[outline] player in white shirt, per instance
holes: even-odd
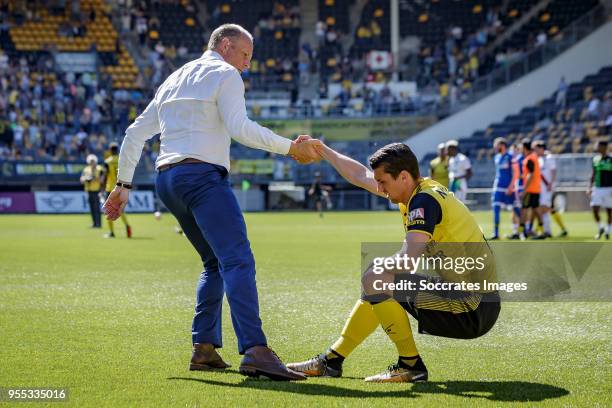
[[[467,195],[467,181],[472,176],[471,163],[469,159],[463,154],[458,152],[458,142],[455,140],[451,140],[446,143],[447,153],[449,157],[448,167],[449,171],[449,190],[461,201],[465,203]]]
[[[556,171],[556,165],[555,160],[550,153],[545,150],[546,146],[544,141],[536,141],[534,144],[540,167],[541,175],[541,191],[539,199],[540,207],[538,211],[541,217],[543,228],[543,233],[534,236],[534,239],[544,239],[552,237],[552,234],[550,222],[550,211],[553,205],[552,200]]]
[[[542,219],[543,229],[543,233],[533,238],[538,239],[543,239],[552,237],[551,224],[551,213],[562,230],[560,236],[567,236],[567,232],[559,214],[555,211],[554,204],[554,196],[556,185],[556,160],[552,154],[546,150],[546,145],[544,141],[537,141],[535,144],[535,150],[539,158],[539,162],[541,171],[541,175],[540,212]]]

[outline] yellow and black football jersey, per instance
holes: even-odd
[[[446,280],[456,282],[464,281],[478,283],[480,288],[484,288],[484,281],[492,282],[496,281],[495,266],[493,255],[475,218],[466,206],[441,184],[428,178],[422,178],[406,205],[399,204],[406,233],[413,231],[421,232],[429,235],[430,241],[424,254],[427,257],[443,257],[445,260],[451,258],[455,261],[463,261],[463,258],[481,259],[482,263],[465,268],[459,273],[455,267],[451,270],[440,268],[435,269],[436,273]]]
[[[436,242],[484,242],[483,233],[476,220],[467,207],[446,188],[439,183],[429,178],[422,178],[409,200],[407,205],[399,204],[400,211],[402,215],[405,231],[418,231],[426,233]]]

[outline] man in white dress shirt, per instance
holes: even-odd
[[[156,166],[159,173],[156,182],[157,194],[177,219],[182,229],[202,259],[205,269],[199,280],[192,332],[193,353],[190,365],[191,370],[221,369],[229,367],[214,349],[222,347],[221,314],[223,295],[227,296],[240,354],[244,355],[240,367],[240,373],[252,376],[262,375],[275,380],[301,380],[305,377],[288,369],[268,346],[260,318],[255,277],[255,264],[242,214],[228,181],[230,144],[232,138],[245,145],[279,154],[288,154],[303,164],[319,158],[311,142],[295,143],[255,123],[247,117],[244,95],[245,89],[240,73],[249,67],[253,49],[253,40],[250,33],[238,25],[224,24],[211,33],[207,51],[199,58],[186,64],[168,77],[144,111],[128,128],[120,152],[117,187],[110,194],[104,208],[108,218],[114,220],[121,214],[127,202],[134,172],[146,140],[159,133],[161,144]]]
[[[455,140],[451,140],[446,143],[447,153],[449,157],[448,167],[449,169],[449,188],[459,200],[465,203],[467,194],[467,180],[472,176],[471,161],[463,154],[458,152],[458,142]]]

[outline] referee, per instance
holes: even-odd
[[[483,283],[496,281],[494,258],[479,226],[467,207],[445,187],[433,180],[421,177],[417,159],[409,147],[401,143],[390,144],[375,152],[370,159],[371,171],[356,161],[316,141],[322,155],[347,181],[374,194],[382,196],[399,205],[405,233],[403,248],[398,255],[406,255],[414,259],[424,256],[438,255],[442,251],[457,260],[462,255],[485,258],[482,269],[463,273],[457,269],[431,277],[417,273],[405,275],[390,273],[376,274],[371,266],[362,277],[363,290],[362,297],[355,305],[342,331],[340,338],[324,353],[304,362],[288,364],[289,368],[313,376],[341,377],[343,360],[380,325],[396,346],[399,355],[398,361],[382,373],[366,378],[366,382],[414,382],[428,380],[428,371],[417,349],[407,314],[417,319],[419,333],[451,338],[472,339],[487,333],[496,322],[500,309],[500,299],[497,291],[487,290]],[[378,279],[387,284],[410,280],[415,284],[415,290],[379,291],[373,281]],[[444,290],[443,285],[470,283],[475,290]],[[423,284],[434,288],[421,289]]]

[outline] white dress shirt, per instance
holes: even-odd
[[[170,75],[157,91],[155,96],[143,112],[128,128],[120,152],[118,172],[118,179],[128,183],[132,181],[134,172],[143,150],[144,142],[160,132],[160,153],[156,161],[156,168],[166,164],[180,162],[188,157],[223,166],[230,171],[230,148],[231,138],[247,146],[280,154],[288,154],[291,141],[252,121],[247,116],[244,94],[245,90],[243,81],[237,69],[225,62],[217,52],[208,50],[200,58],[188,63]]]

